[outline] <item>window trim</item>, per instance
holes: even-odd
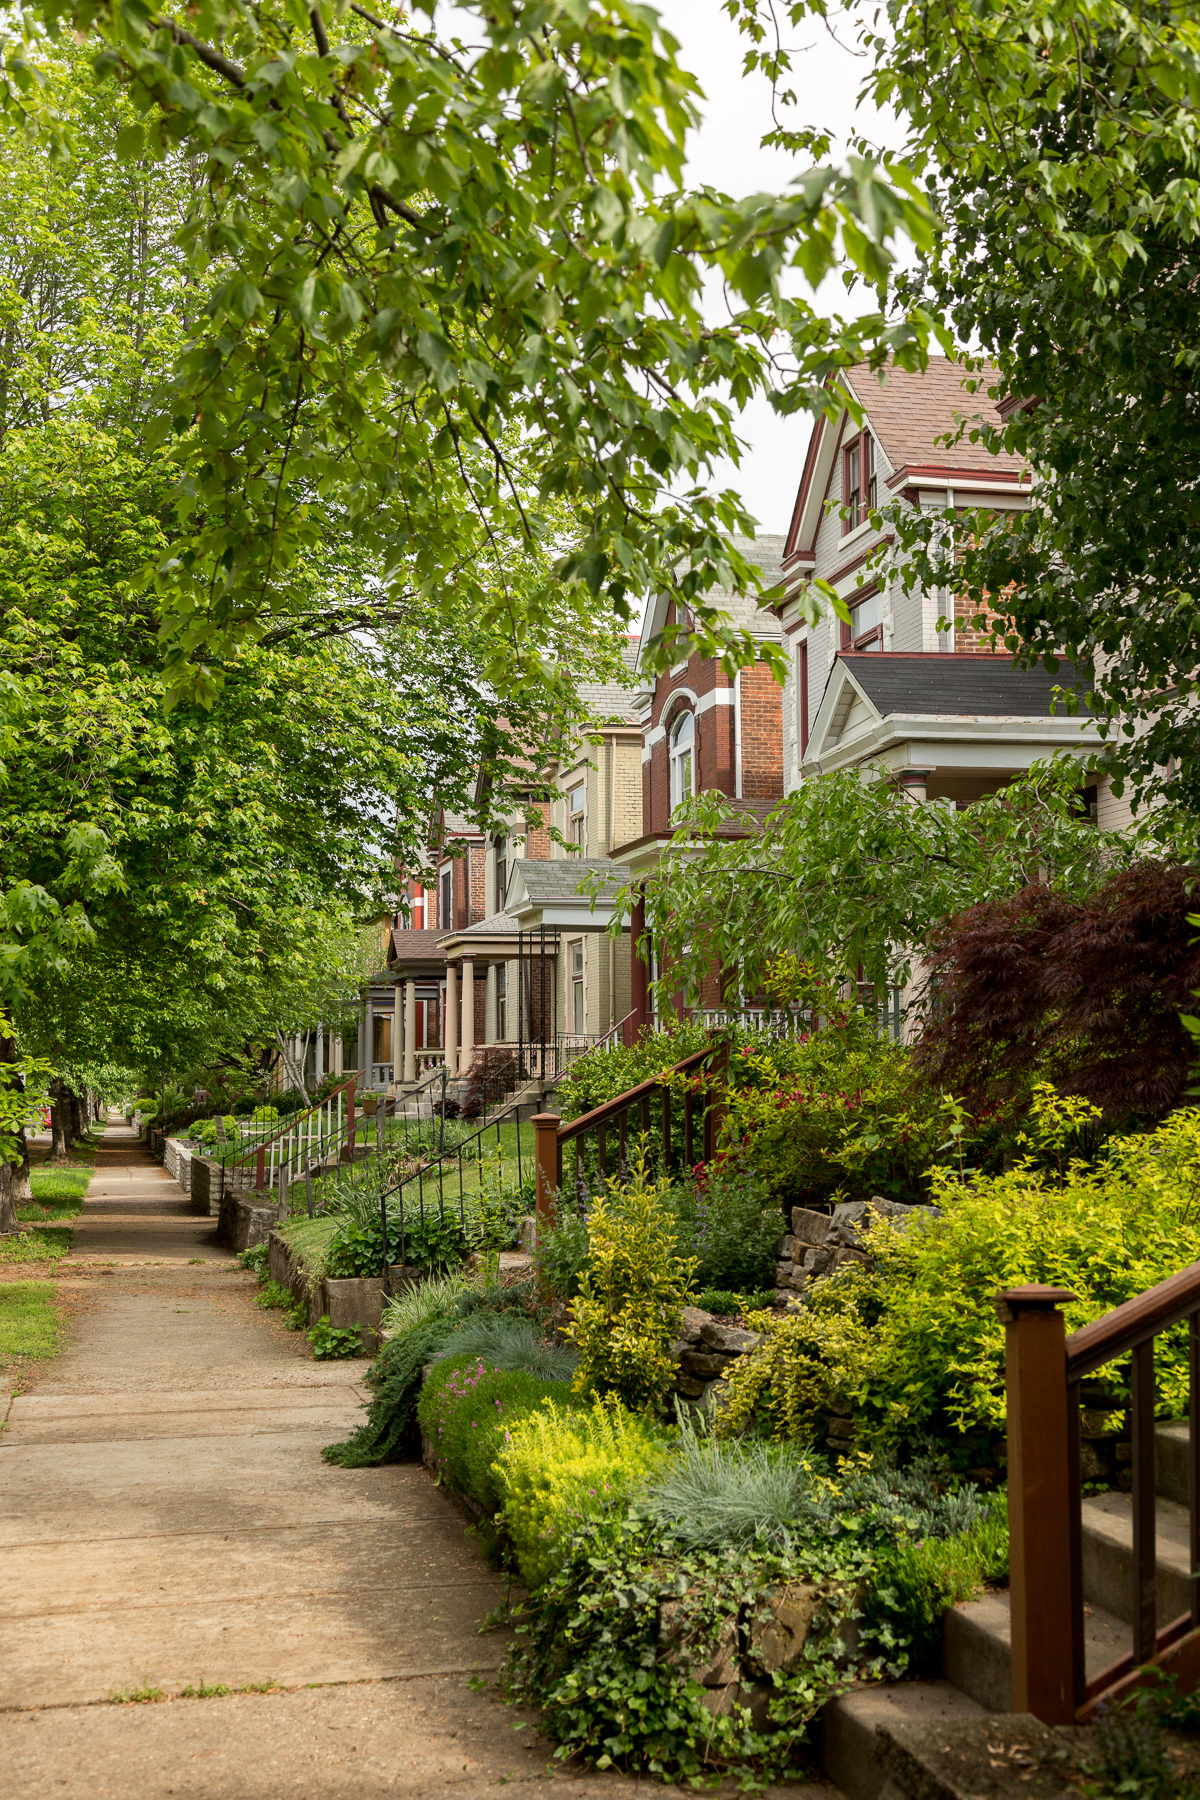
[[[874,441],[870,430],[865,426],[844,444],[842,452],[842,508],[854,508],[850,513],[843,512],[841,536],[846,537],[866,521],[871,511],[878,507],[878,463]],[[852,484],[852,459],[858,458],[858,484]]]
[[[807,637],[798,645],[797,670],[800,753],[802,761],[807,752],[810,732],[809,709],[809,642]]]
[[[438,909],[439,917],[439,929],[447,932],[453,929],[453,904],[454,896],[453,863],[449,862],[439,873]]]
[[[669,789],[671,812],[686,799],[696,795],[696,751],[697,747],[696,714],[691,708],[681,706],[668,729]],[[682,782],[677,773],[686,758],[689,771],[689,785],[686,794],[682,791]],[[686,720],[691,722],[691,733],[685,749],[679,748],[679,736]]]
[[[875,641],[882,652],[883,638],[883,624],[882,617],[876,625],[856,636],[852,624],[841,623],[841,651],[858,651],[866,649]],[[846,599],[851,613],[868,600],[881,595],[882,591],[880,581],[875,581],[856,591],[853,600]]]
[[[574,1035],[586,1035],[587,1016],[586,1005],[586,961],[585,940],[582,936],[567,943],[568,962],[568,977],[571,989],[571,1030]],[[581,1018],[581,1024],[575,1024],[577,1013]],[[578,951],[578,972],[576,968],[576,955]]]
[[[567,835],[569,841],[576,844],[581,850],[586,850],[586,820],[587,816],[586,793],[586,779],[584,779],[566,791]],[[576,809],[574,801],[577,794],[580,798],[580,805]]]

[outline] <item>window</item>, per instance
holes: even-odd
[[[508,1037],[507,1026],[507,964],[501,963],[496,966],[496,1037],[498,1042],[506,1042]]]
[[[809,735],[809,697],[808,642],[806,638],[798,647],[797,668],[798,710],[800,754],[802,759],[807,751]]]
[[[877,481],[873,441],[869,432],[864,430],[847,445],[843,452],[843,505],[847,510],[843,520],[843,535],[853,531],[878,504]]]
[[[571,1012],[574,1033],[579,1034],[585,1033],[584,954],[584,941],[580,939],[572,942],[569,947],[571,990]]]
[[[568,824],[567,835],[570,841],[578,845],[581,849],[585,848],[585,797],[586,789],[582,783],[568,791]]]
[[[441,896],[439,918],[439,928],[444,931],[449,931],[452,927],[452,871],[448,869],[441,875]]]
[[[507,842],[505,837],[501,836],[495,839],[495,911],[500,912],[504,911],[508,881]]]
[[[694,750],[695,726],[693,714],[689,711],[681,714],[671,731],[670,746],[670,795],[672,811],[683,801],[692,797],[694,790]]]
[[[850,625],[842,624],[842,650],[877,651],[882,649],[883,596],[878,587],[856,595],[850,602]]]

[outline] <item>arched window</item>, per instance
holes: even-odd
[[[684,711],[672,727],[670,739],[670,788],[672,811],[683,801],[692,797],[694,792],[694,715],[689,711]]]

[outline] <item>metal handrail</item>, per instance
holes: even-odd
[[[465,1185],[463,1167],[464,1153],[472,1143],[481,1143],[486,1133],[495,1129],[499,1146],[499,1128],[509,1114],[514,1115],[517,1126],[516,1153],[519,1187],[523,1182],[519,1107],[515,1102],[454,1145],[404,1174],[389,1187],[380,1190],[380,1215],[382,1250],[382,1275],[385,1293],[391,1293],[391,1266],[388,1254],[388,1200],[400,1194],[399,1216],[401,1265],[405,1260],[405,1218],[403,1189],[415,1181],[418,1185],[418,1205],[421,1224],[425,1221],[425,1181],[437,1176],[439,1217],[445,1218],[445,1169],[456,1161],[458,1166],[459,1218],[465,1229]],[[482,1155],[475,1157],[482,1191]]]

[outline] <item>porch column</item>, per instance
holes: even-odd
[[[927,785],[929,773],[926,769],[902,769],[897,775],[897,785],[902,793],[915,804],[923,804],[927,799]]]
[[[404,1025],[401,982],[397,978],[393,991],[392,1043],[392,1086],[397,1085],[401,1079],[402,1055],[402,1044],[406,1052],[407,1047],[403,1034]]]
[[[318,1086],[325,1076],[324,1028],[323,1022],[318,1021],[316,1028],[315,1061],[315,1076]]]
[[[457,965],[448,964],[446,974],[446,993],[444,1035],[445,1061],[451,1076],[459,1073],[458,1051],[459,1027]]]
[[[475,1017],[474,956],[463,955],[463,979],[461,1049],[460,1067],[463,1073],[468,1073],[474,1059]]]
[[[416,1082],[416,983],[414,977],[410,976],[405,980],[403,1076],[404,1082],[410,1084]]]
[[[370,1003],[369,996],[364,996],[360,1004],[358,1026],[357,1065],[361,1085],[365,1085],[369,1077],[368,1059],[370,1012]]]
[[[334,1074],[340,1077],[344,1072],[344,1040],[341,1032],[336,1030],[331,1039],[331,1054]]]
[[[486,966],[485,977],[484,1041],[487,1046],[497,1042],[497,979],[496,964],[490,963]]]
[[[639,943],[645,932],[645,906],[644,897],[639,889],[638,898],[632,909],[630,937],[631,957],[631,1006],[632,1016],[628,1025],[634,1042],[640,1031],[650,1023],[649,1000],[649,978],[648,957],[648,945],[644,952]]]

